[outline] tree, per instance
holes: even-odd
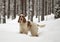
[[[23,0],[23,15],[24,13],[26,17],[27,14],[26,11],[26,0]]]
[[[14,18],[13,19],[17,18],[16,17],[16,0],[14,0]]]
[[[52,0],[52,13],[54,13],[54,0]]]
[[[10,0],[8,0],[8,13],[7,16],[9,20],[10,17]]]
[[[27,0],[27,9],[28,21],[30,18],[30,0]]]
[[[20,0],[21,4],[20,2],[21,9],[20,7],[21,10],[22,15],[23,13],[23,0]]]
[[[44,19],[44,0],[42,0],[42,9],[41,20],[42,22]]]
[[[38,15],[38,0],[36,0],[36,19]]]
[[[2,3],[0,3],[0,24],[1,22],[1,17],[2,13],[1,15],[2,9]]]
[[[38,0],[38,22],[40,22],[40,0]]]
[[[4,2],[3,7],[4,5],[3,12],[4,12],[3,16],[4,18],[3,19],[3,23],[6,23],[6,16],[5,18],[6,12],[6,3],[5,5],[6,1],[7,0],[3,0],[3,4]]]
[[[32,12],[31,17],[31,21],[33,21],[34,11],[34,0],[32,0]]]
[[[0,14],[0,24],[1,22],[1,12]]]
[[[51,14],[51,0],[48,0],[48,14]]]
[[[19,10],[18,9],[19,9],[18,6],[17,4],[17,13],[17,15]]]
[[[45,0],[45,15],[47,15],[47,0]]]

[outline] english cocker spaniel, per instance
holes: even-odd
[[[18,22],[20,26],[20,33],[28,34],[28,31],[30,31],[33,37],[34,36],[38,36],[38,26],[42,27],[41,26],[43,27],[45,25],[40,25],[36,24],[31,21],[26,21],[25,16],[26,15],[20,14],[18,21]]]

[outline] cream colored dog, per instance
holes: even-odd
[[[46,25],[39,25],[34,23],[30,21],[26,21],[25,16],[22,14],[20,14],[18,21],[18,22],[20,25],[20,33],[28,34],[28,31],[30,31],[33,37],[34,36],[38,36],[38,26],[42,27]]]

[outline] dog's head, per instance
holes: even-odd
[[[20,14],[18,21],[18,22],[22,23],[20,22],[25,23],[26,22],[25,15],[24,14]]]

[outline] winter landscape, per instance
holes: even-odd
[[[60,0],[0,0],[0,42],[60,42]],[[43,24],[46,26],[42,27],[38,27],[38,32],[39,36],[38,37],[34,37],[30,35],[32,34],[29,32],[28,31],[28,35],[24,34],[20,34],[19,31],[20,31],[20,27],[18,21],[19,15],[22,14],[26,15],[25,19],[26,17],[26,20],[32,21],[37,24],[42,25]]]
[[[54,15],[52,14],[50,15],[49,15],[45,17],[45,18],[47,19],[38,23],[38,19],[37,18],[36,19],[34,15],[34,19],[33,17],[35,23],[41,24],[45,24],[45,27],[41,28],[40,27],[38,31],[39,33],[39,37],[32,37],[29,31],[28,35],[22,34],[19,33],[19,23],[16,21],[18,21],[18,17],[17,15],[16,19],[12,20],[11,19],[7,19],[7,23],[3,24],[0,24],[0,42],[60,42],[60,18],[58,19],[54,19]],[[27,20],[27,17],[26,18]],[[48,18],[46,18],[46,17],[47,17]]]

